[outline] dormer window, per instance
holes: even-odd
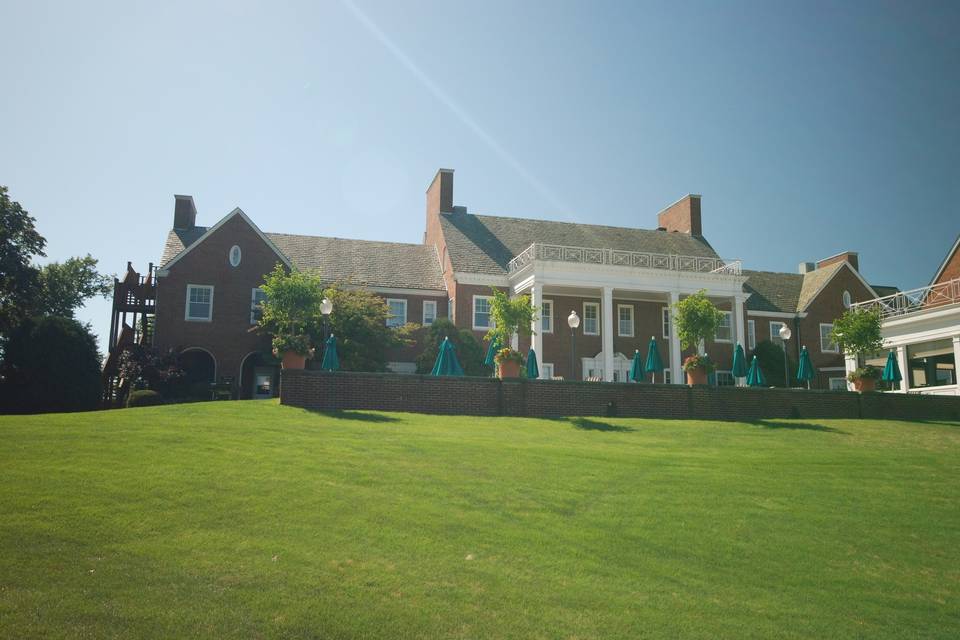
[[[240,247],[237,244],[231,247],[229,254],[229,262],[232,267],[238,267],[241,261],[242,255]]]

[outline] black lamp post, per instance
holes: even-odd
[[[787,354],[787,341],[792,337],[792,332],[787,324],[783,324],[778,333],[783,342],[784,361],[785,373],[785,386],[789,389],[789,380],[790,378]]]
[[[575,332],[580,324],[580,319],[575,310],[572,310],[567,319],[568,325],[571,331],[571,353],[570,357],[571,363],[571,369],[570,376],[571,380],[576,380],[575,367]]]

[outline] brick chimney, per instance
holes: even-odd
[[[821,260],[816,263],[816,268],[819,269],[834,264],[846,261],[857,271],[859,271],[858,256],[858,252],[846,251]]]
[[[196,219],[197,213],[193,198],[191,195],[175,195],[174,229],[182,230],[193,229],[196,225]]]
[[[702,236],[701,213],[701,196],[697,194],[688,194],[663,210],[658,215],[658,226],[669,232],[677,232],[689,234],[695,236]]]
[[[437,172],[434,178],[426,192],[426,210],[428,218],[442,212],[448,213],[453,211],[453,170],[440,168]]]

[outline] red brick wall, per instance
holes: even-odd
[[[469,415],[501,415],[534,417],[619,415],[627,417],[722,420],[751,420],[778,418],[960,419],[960,398],[940,396],[793,390],[646,384],[569,382],[515,379],[502,381],[492,378],[439,377],[408,375],[284,370],[281,383],[281,403],[316,410],[355,409]]]
[[[934,284],[951,281],[960,277],[960,248],[959,250],[954,251],[947,261],[947,263],[943,271],[934,283]]]
[[[658,214],[658,226],[665,228],[667,232],[677,232],[690,234],[696,236],[702,236],[701,209],[701,200],[699,196],[688,195]]]
[[[816,268],[822,268],[834,264],[845,261],[851,264],[855,270],[859,270],[858,255],[856,252],[849,251],[821,260],[816,263]]]

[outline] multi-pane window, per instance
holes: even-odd
[[[185,319],[193,321],[210,321],[212,318],[213,286],[201,285],[191,285],[187,284],[187,293]]]
[[[667,339],[670,338],[671,326],[671,322],[670,311],[669,307],[662,307],[662,319],[663,337]]]
[[[599,335],[599,303],[585,302],[583,309],[583,333],[586,335]]]
[[[847,390],[847,382],[846,378],[842,377],[830,377],[829,380],[829,386],[830,390],[838,390],[843,391]]]
[[[747,335],[748,349],[753,350],[756,346],[756,328],[754,320],[747,320]]]
[[[543,300],[541,304],[541,329],[542,333],[553,333],[552,312],[553,304],[551,300]]]
[[[250,321],[251,326],[258,323],[262,316],[262,305],[266,298],[265,292],[261,289],[253,287],[251,297]]]
[[[489,296],[473,296],[473,329],[487,329],[494,326],[490,315],[491,309],[491,302],[492,298]]]
[[[837,344],[831,339],[830,334],[833,329],[833,324],[822,323],[819,325],[820,335],[820,344],[822,352],[831,353],[838,353],[839,351]]]
[[[664,369],[663,374],[663,380],[665,384],[671,384],[672,382],[672,374],[670,369]]]
[[[423,325],[432,325],[437,317],[437,301],[425,300],[423,303]]]
[[[407,299],[387,299],[388,311],[388,316],[386,322],[387,327],[400,327],[407,323]]]
[[[633,305],[618,305],[618,336],[631,337],[634,335]]]
[[[777,321],[772,321],[769,323],[770,333],[770,340],[774,343],[782,347],[784,342],[779,334],[780,329],[785,326],[785,323]]]
[[[721,311],[722,317],[721,321],[717,328],[715,336],[715,340],[719,342],[728,342],[732,341],[732,312],[726,311]]]

